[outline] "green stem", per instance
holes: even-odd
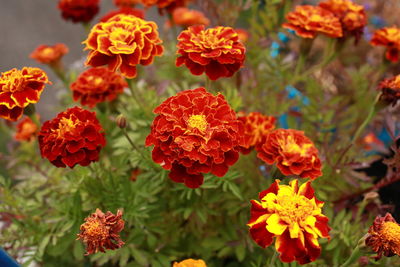
[[[356,142],[359,137],[365,128],[374,116],[375,114],[375,107],[379,99],[379,95],[377,95],[377,96],[374,101],[374,102],[371,106],[369,112],[367,116],[362,123],[358,128],[352,139],[352,143]]]
[[[349,266],[360,257],[360,251],[359,246],[356,246],[352,252],[352,254],[350,256],[340,267],[347,267]]]
[[[123,129],[122,130],[122,131],[124,135],[134,150],[135,150],[143,157],[141,158],[145,158],[145,157],[141,150],[137,147],[133,141],[129,136],[125,128]]]
[[[268,267],[269,266],[275,266],[275,262],[277,258],[278,254],[277,251],[274,251],[274,253],[270,260]]]

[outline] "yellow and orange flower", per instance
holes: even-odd
[[[56,65],[58,64],[60,60],[64,55],[68,53],[69,49],[68,48],[65,44],[59,43],[53,46],[45,45],[41,45],[36,48],[30,55],[31,58],[34,59],[38,62],[43,64]]]
[[[66,20],[70,20],[75,23],[81,22],[86,23],[92,20],[94,16],[98,13],[99,9],[99,0],[59,0],[58,7],[62,13],[62,17]]]
[[[73,93],[73,97],[74,101],[80,101],[82,105],[86,105],[92,108],[97,104],[106,101],[111,101],[115,99],[118,94],[122,93],[124,88],[128,86],[127,82],[125,80],[120,74],[110,71],[104,67],[99,67],[97,68],[91,68],[87,70],[80,74],[76,81],[71,85],[71,89]]]
[[[108,65],[109,70],[114,71],[119,70],[126,78],[133,78],[137,75],[136,64],[147,65],[152,64],[155,56],[161,56],[163,52],[162,40],[158,36],[157,25],[153,22],[146,21],[134,16],[121,14],[112,17],[107,22],[100,22],[93,27],[87,39],[83,42],[86,46],[85,50],[90,50],[88,57],[85,64],[95,67],[104,65]]]
[[[47,158],[51,163],[57,167],[64,167],[68,166],[72,168],[77,164],[82,166],[86,166],[95,161],[98,161],[100,150],[104,147],[106,143],[104,131],[96,117],[95,113],[83,109],[79,107],[74,107],[58,114],[56,118],[45,122],[42,126],[38,136],[40,150],[43,158]]]
[[[32,141],[36,138],[38,131],[38,126],[28,117],[26,117],[18,123],[16,127],[17,127],[16,133],[14,137],[16,141],[28,141],[28,142]]]
[[[117,10],[113,10],[109,12],[105,15],[98,21],[103,22],[105,22],[116,15],[120,14],[129,15],[130,15],[143,19],[145,15],[143,10],[135,8],[127,7],[129,6],[124,6]]]
[[[179,25],[185,27],[187,27],[195,25],[204,25],[206,26],[210,24],[210,22],[208,18],[201,12],[196,10],[191,10],[185,7],[180,7],[173,10],[172,15],[172,20],[175,25]]]
[[[231,28],[220,26],[213,28],[205,29],[204,25],[190,26],[187,30],[182,31],[178,37],[178,52],[176,53],[181,55],[176,59],[176,66],[186,65],[193,75],[200,75],[204,73],[212,80],[216,80],[222,77],[230,77],[242,67],[245,59],[245,54],[246,50],[243,44],[239,40],[238,34]]]
[[[306,137],[302,131],[290,129],[275,129],[266,136],[264,143],[256,148],[258,157],[268,164],[272,164],[276,163],[280,171],[285,175],[296,175],[305,178],[315,179],[322,175],[321,166],[321,162],[318,155],[318,151],[311,140]]]
[[[44,88],[46,83],[51,84],[45,72],[38,68],[25,67],[20,70],[14,69],[1,73],[0,78],[0,117],[12,121],[16,121],[22,116],[24,108],[33,103],[37,103]]]
[[[275,248],[280,254],[280,260],[283,262],[289,262],[296,261],[300,264],[305,264],[314,261],[320,256],[321,248],[317,238],[330,238],[329,233],[328,218],[322,214],[322,210],[323,202],[316,199],[314,195],[314,190],[309,181],[298,187],[298,180],[291,181],[289,185],[280,185],[280,180],[276,180],[270,187],[259,194],[260,201],[256,200],[251,200],[251,217],[248,223],[252,239],[259,245],[264,248],[270,246],[275,236]]]
[[[221,94],[214,96],[203,88],[199,88],[191,90],[186,90],[166,100],[153,111],[158,115],[153,121],[150,134],[146,137],[146,146],[155,146],[152,152],[153,160],[167,170],[171,170],[169,176],[173,181],[184,184],[190,188],[198,188],[203,182],[203,173],[211,173],[219,177],[224,176],[228,170],[229,166],[233,165],[238,159],[239,155],[238,151],[241,140],[242,124],[236,117],[235,113]]]
[[[297,35],[306,38],[315,38],[319,33],[324,34],[330,37],[338,38],[343,36],[342,28],[341,24],[339,20],[333,13],[318,6],[305,5],[296,6],[295,12],[290,12],[285,16],[288,22],[283,24],[282,27],[290,29],[295,31]]]
[[[174,262],[172,267],[207,267],[206,263],[202,260],[201,259],[197,260],[191,259],[187,259],[180,262]]]
[[[371,40],[371,44],[374,46],[385,46],[387,49],[386,54],[386,58],[391,61],[395,62],[399,61],[400,43],[400,29],[394,26],[392,27],[386,27],[378,30],[374,32],[374,34]]]
[[[78,236],[77,240],[82,240],[86,245],[86,255],[88,255],[99,252],[99,251],[104,253],[106,249],[114,250],[119,248],[123,246],[124,244],[120,237],[120,233],[124,228],[124,221],[122,218],[122,211],[118,209],[116,215],[108,211],[104,214],[100,209],[96,209],[95,213],[92,214],[86,218],[84,223],[80,226],[80,232]]]
[[[394,106],[400,98],[400,75],[397,75],[397,76],[390,78],[385,79],[381,81],[378,87],[378,90],[381,91],[380,100],[384,101]]]
[[[118,7],[131,7],[137,4],[143,3],[142,2],[142,0],[114,0],[114,5],[116,5]]]
[[[360,38],[363,33],[363,30],[367,23],[367,16],[365,11],[364,6],[356,4],[349,0],[326,0],[323,2],[319,3],[319,6],[331,12],[341,21],[344,38],[345,37],[352,35],[354,35],[357,42]]]
[[[273,130],[275,126],[276,119],[272,116],[266,116],[258,112],[251,112],[247,115],[239,116],[238,119],[242,121],[244,126],[244,142],[243,147],[241,151],[245,154],[248,154],[253,148],[257,146],[261,146],[264,142],[267,134]]]
[[[385,217],[377,216],[375,219],[372,226],[369,229],[367,236],[365,240],[365,244],[370,247],[373,251],[377,253],[374,259],[379,260],[383,256],[390,257],[396,255],[400,256],[400,226],[395,220],[390,213],[386,213]]]

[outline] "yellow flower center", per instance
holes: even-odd
[[[296,222],[301,222],[305,221],[308,217],[312,215],[315,208],[316,208],[311,201],[307,198],[303,196],[299,195],[279,195],[278,193],[277,199],[276,212],[282,220],[290,225]]]
[[[0,79],[0,83],[4,84],[3,88],[2,86],[2,91],[5,92],[10,92],[12,93],[18,91],[22,91],[23,89],[24,78],[20,71],[10,71],[4,78]]]
[[[280,143],[281,146],[283,151],[289,153],[297,153],[303,156],[307,155],[307,154],[309,150],[312,146],[312,144],[304,144],[300,145],[296,143],[293,136],[288,136],[286,140],[282,140]]]
[[[87,238],[93,240],[93,239],[98,240],[104,239],[107,238],[108,234],[108,230],[105,226],[105,225],[95,219],[91,219],[93,220],[89,220],[82,226],[85,230],[85,234]]]
[[[387,221],[389,222],[384,222],[382,225],[381,231],[380,231],[382,235],[387,241],[392,242],[398,245],[400,245],[400,225],[394,222]]]
[[[206,119],[205,115],[191,115],[187,121],[188,126],[191,128],[196,128],[201,131],[204,132],[206,129],[208,124]]]
[[[94,86],[98,86],[103,82],[103,78],[100,77],[90,76],[89,75],[88,79],[92,84]]]
[[[68,132],[72,132],[75,128],[78,122],[71,119],[71,117],[69,118],[65,118],[64,116],[59,122],[58,129],[54,130],[57,134],[58,139],[59,138],[61,138]]]
[[[53,53],[53,48],[48,47],[42,50],[42,54],[43,56],[47,56],[47,57],[52,55]]]

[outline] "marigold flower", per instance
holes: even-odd
[[[60,0],[58,4],[58,8],[62,11],[62,17],[66,20],[70,20],[75,23],[81,22],[86,23],[92,20],[94,16],[98,13],[99,9],[99,0]]]
[[[331,12],[341,21],[342,27],[344,37],[354,35],[357,41],[360,39],[363,32],[363,30],[367,23],[367,16],[365,11],[364,6],[356,4],[349,0],[327,0],[318,4],[319,6]]]
[[[44,123],[38,135],[40,151],[43,158],[47,158],[51,163],[57,167],[64,167],[68,166],[72,168],[77,164],[85,167],[94,161],[98,161],[101,148],[105,146],[106,142],[103,129],[96,117],[95,112],[91,112],[78,107],[74,107],[58,114],[57,117]]]
[[[191,0],[142,0],[142,4],[148,7],[152,6],[156,6],[160,9],[164,9],[163,8],[167,9],[168,12],[172,12],[175,8],[181,7],[185,7]]]
[[[86,64],[95,67],[105,65],[112,71],[119,69],[122,74],[128,78],[134,78],[137,74],[136,69],[136,65],[140,64],[144,65],[148,65],[152,63],[155,56],[161,56],[163,52],[162,40],[158,36],[157,25],[153,22],[146,21],[134,16],[121,14],[112,17],[107,21],[96,24],[92,29],[87,39],[83,42],[86,46],[85,50],[90,50]]]
[[[120,74],[110,71],[106,68],[102,67],[96,68],[91,68],[87,70],[80,74],[76,81],[71,85],[71,89],[73,93],[73,97],[74,101],[80,101],[82,105],[86,105],[92,108],[97,104],[106,101],[111,101],[115,99],[118,94],[122,93],[124,88],[128,86],[127,82],[125,80]]]
[[[185,27],[187,27],[195,25],[204,25],[206,26],[210,24],[210,22],[208,18],[201,12],[196,10],[189,10],[188,8],[184,7],[180,7],[173,10],[172,15],[173,24],[178,25]]]
[[[116,6],[121,7],[130,7],[135,5],[138,4],[142,3],[142,0],[115,0],[113,1]]]
[[[251,200],[251,217],[248,223],[252,239],[259,245],[264,248],[272,244],[274,236],[276,249],[280,254],[280,260],[283,262],[289,262],[296,261],[300,264],[305,264],[314,261],[319,257],[321,250],[318,240],[319,237],[330,239],[329,233],[328,218],[322,214],[322,210],[323,202],[316,199],[314,195],[314,190],[309,181],[298,187],[298,180],[291,181],[289,185],[280,185],[280,180],[276,180],[267,190],[262,191],[258,196],[261,201],[255,200]]]
[[[16,121],[22,116],[24,108],[33,103],[37,103],[44,88],[46,83],[51,84],[45,72],[38,68],[25,67],[20,70],[14,69],[1,73],[0,78],[0,117],[12,121]]]
[[[248,40],[250,36],[250,34],[247,30],[238,28],[235,28],[236,33],[237,32],[239,39],[242,43],[246,43]]]
[[[120,9],[111,11],[109,12],[100,19],[100,22],[105,22],[107,21],[114,16],[119,14],[130,15],[143,19],[144,19],[144,11],[140,9],[133,8],[125,6],[126,7],[121,7]]]
[[[169,98],[154,110],[154,113],[159,114],[153,121],[150,134],[146,137],[146,146],[155,146],[152,152],[153,160],[167,170],[171,170],[169,176],[174,182],[183,183],[190,188],[198,188],[203,182],[203,173],[211,173],[219,177],[224,176],[228,170],[228,167],[232,165],[237,161],[239,156],[238,152],[241,139],[242,126],[235,113],[221,94],[214,96],[203,88],[198,88],[191,90],[187,90]]]
[[[378,89],[381,91],[380,100],[381,100],[393,105],[394,106],[400,98],[400,75],[391,78],[385,79],[379,83]]]
[[[289,29],[294,30],[296,34],[304,38],[315,38],[319,32],[333,38],[338,38],[343,36],[342,28],[341,24],[339,20],[333,13],[318,6],[304,5],[296,6],[295,12],[290,12],[285,16],[288,22],[283,24],[282,26]]]
[[[89,255],[100,251],[104,253],[106,249],[114,250],[121,247],[125,244],[121,239],[119,233],[123,230],[124,226],[124,221],[122,218],[122,211],[118,210],[116,215],[108,211],[104,214],[100,209],[96,209],[96,212],[85,218],[85,222],[80,227],[80,232],[78,236],[77,240],[81,240],[87,245],[86,249],[87,253],[84,255]]]
[[[176,59],[176,66],[186,65],[193,75],[200,75],[204,73],[212,80],[216,80],[221,77],[230,77],[243,66],[245,58],[245,47],[239,40],[238,34],[231,28],[220,26],[213,28],[205,29],[204,25],[190,26],[187,30],[182,31],[178,37],[177,52],[181,56]]]
[[[297,175],[303,178],[307,178],[314,179],[322,175],[321,168],[321,162],[318,155],[318,151],[311,140],[306,137],[302,131],[290,129],[276,129],[269,133],[266,137],[263,145],[256,147],[258,152],[257,156],[268,164],[272,164],[276,163],[280,171],[285,175]]]
[[[202,260],[201,259],[197,260],[191,259],[187,259],[180,262],[174,262],[172,267],[207,267],[206,263]]]
[[[29,117],[25,117],[24,119],[20,121],[17,125],[17,130],[15,136],[14,135],[15,140],[20,141],[31,141],[35,139],[38,132],[38,127]]]
[[[242,151],[245,155],[249,153],[253,147],[257,146],[261,146],[264,142],[267,134],[275,128],[275,124],[276,120],[273,116],[266,116],[258,112],[251,112],[247,115],[239,116],[238,119],[242,121],[244,126],[244,143]]]
[[[69,51],[68,47],[65,44],[59,43],[53,46],[45,45],[41,45],[36,48],[30,55],[30,57],[40,63],[45,64],[53,65],[57,65],[61,58]]]
[[[374,34],[371,40],[371,44],[374,46],[386,46],[387,49],[386,54],[386,58],[391,61],[396,63],[399,59],[400,43],[400,29],[394,26],[395,27],[386,27],[378,30],[374,32]]]
[[[365,240],[365,244],[370,247],[373,251],[377,253],[376,260],[378,260],[383,256],[390,257],[396,255],[400,256],[400,226],[395,220],[390,213],[386,213],[385,217],[377,216],[375,219],[372,226],[369,229],[367,236]]]

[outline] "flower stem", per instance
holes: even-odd
[[[352,143],[356,142],[359,137],[365,128],[374,116],[375,114],[375,107],[379,99],[379,95],[377,95],[375,99],[373,104],[371,106],[367,116],[362,123],[358,128],[354,135],[352,139]]]
[[[352,254],[350,256],[340,267],[347,267],[351,265],[354,261],[358,259],[360,255],[360,251],[359,246],[356,246],[352,252]]]
[[[133,141],[129,136],[126,130],[126,128],[125,128],[123,129],[122,130],[122,131],[124,135],[134,150],[135,150],[142,156],[143,160],[145,157],[141,150],[137,147]]]

